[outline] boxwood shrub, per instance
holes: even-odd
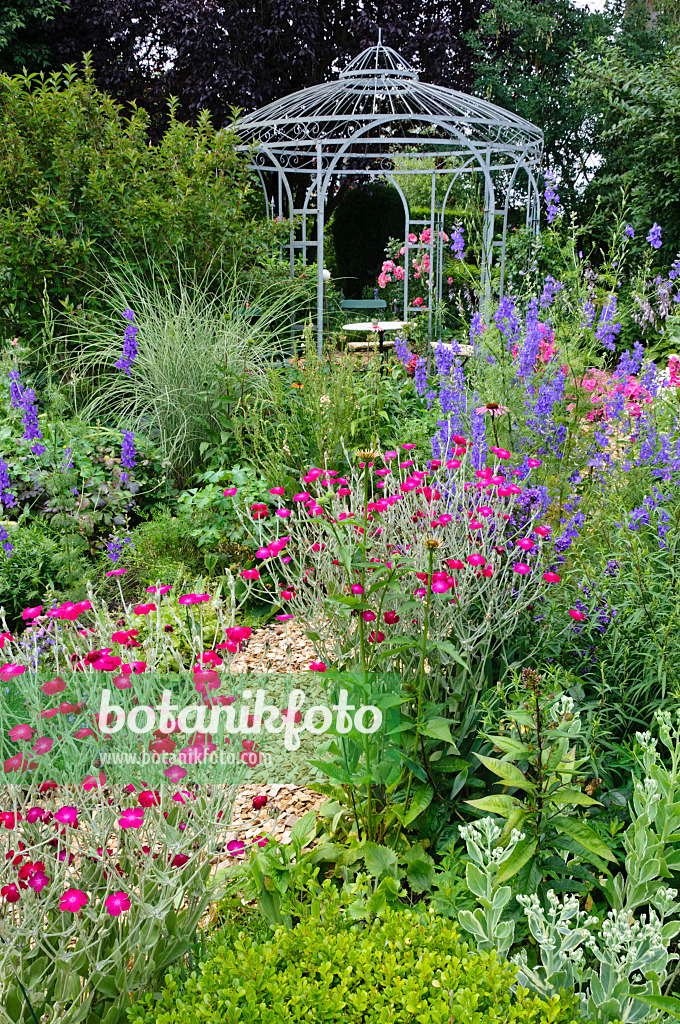
[[[128,1011],[133,1024],[283,1024],[290,1022],[360,1024],[450,1024],[457,1021],[467,1024],[565,1024],[579,1019],[574,997],[563,993],[549,1004],[519,988],[512,990],[515,968],[492,953],[473,953],[458,939],[454,924],[431,913],[423,919],[413,912],[392,912],[368,925],[356,925],[339,917],[323,923],[314,918],[305,919],[290,931],[278,930],[271,939],[255,941],[241,933],[231,941],[216,945],[209,959],[182,982],[177,973],[168,975],[160,997],[147,994]]]

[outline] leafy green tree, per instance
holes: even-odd
[[[140,109],[127,118],[118,104],[96,88],[89,65],[83,78],[72,68],[49,77],[0,75],[0,293],[0,328],[29,339],[41,321],[44,290],[54,308],[66,310],[83,302],[86,294],[118,261],[131,261],[140,269],[153,266],[172,272],[180,252],[186,265],[203,274],[215,262],[228,272],[240,266],[252,281],[256,266],[267,260],[271,233],[256,217],[256,201],[247,154],[238,151],[238,139],[231,127],[215,130],[207,113],[199,115],[195,128],[180,122],[171,103],[169,126],[156,146],[147,142],[148,113]]]
[[[51,52],[45,33],[47,23],[53,20],[56,13],[64,8],[64,0],[0,0],[0,71],[9,73],[40,70],[48,66]]]
[[[561,199],[570,206],[576,197],[575,185],[588,171],[591,154],[597,150],[597,140],[590,130],[590,121],[587,103],[570,89],[573,78],[573,57],[576,52],[593,54],[598,37],[609,34],[613,26],[613,14],[576,8],[570,0],[493,0],[488,10],[480,16],[478,28],[468,36],[476,56],[475,92],[538,125],[545,134],[546,164],[559,169]]]
[[[655,23],[628,22],[628,30],[613,43],[601,41],[595,55],[581,60],[573,90],[590,109],[602,162],[587,190],[585,198],[593,215],[593,229],[604,228],[621,199],[622,189],[628,191],[628,218],[637,233],[636,244],[643,243],[649,229],[656,220],[662,227],[662,243],[656,261],[661,265],[670,263],[680,248],[680,41],[672,8],[666,6]]]

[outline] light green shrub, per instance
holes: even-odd
[[[177,974],[167,975],[165,988],[157,1001],[149,994],[129,1011],[132,1024],[283,1024],[290,1022],[361,1024],[445,1024],[462,1021],[478,1024],[565,1024],[578,1019],[572,998],[563,994],[548,1003],[513,987],[515,968],[492,953],[473,954],[459,941],[453,924],[432,914],[424,920],[414,913],[392,912],[363,929],[340,917],[332,908],[324,923],[317,918],[304,919],[291,931],[279,930],[270,941],[253,941],[244,935],[217,947],[210,958],[182,984]]]

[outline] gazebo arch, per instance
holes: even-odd
[[[438,328],[438,313],[442,296],[443,233],[446,204],[454,183],[461,175],[481,175],[484,194],[482,281],[484,293],[490,296],[491,266],[498,259],[502,294],[505,269],[505,249],[510,205],[525,207],[526,225],[536,231],[539,225],[539,198],[537,176],[543,152],[543,131],[529,122],[485,100],[450,89],[421,82],[414,68],[397,52],[379,42],[352,59],[337,79],[293,93],[241,118],[236,126],[244,147],[253,148],[253,164],[266,194],[268,216],[289,220],[291,227],[286,247],[293,277],[298,257],[305,263],[313,254],[317,264],[317,348],[321,355],[323,340],[324,285],[323,276],[325,210],[328,197],[344,178],[384,178],[397,188],[404,207],[405,266],[409,267],[409,234],[430,229],[429,257],[428,324],[430,339]],[[430,176],[430,210],[428,219],[414,219],[406,197],[395,176]],[[424,308],[410,305],[408,272],[403,280],[403,319]],[[449,179],[443,200],[437,200],[437,179]],[[400,167],[400,160],[423,158],[423,167]],[[520,171],[527,184],[519,190]]]

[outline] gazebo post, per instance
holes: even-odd
[[[323,183],[323,158],[322,145],[318,142],[316,146],[316,190],[317,206],[316,217],[317,239],[317,355],[320,360],[323,353],[323,326],[324,304],[324,280],[323,276],[324,264],[325,191]]]

